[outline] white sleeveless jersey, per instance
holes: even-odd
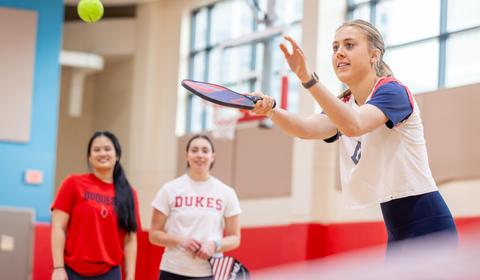
[[[376,203],[380,203],[404,197],[426,193],[438,190],[429,167],[422,122],[419,109],[408,89],[392,78],[384,78],[379,80],[367,99],[367,103],[381,86],[390,83],[396,83],[397,88],[400,84],[405,90],[394,94],[408,94],[408,98],[414,110],[410,109],[411,114],[404,120],[395,124],[390,124],[391,128],[384,125],[360,137],[347,137],[340,134],[339,141],[340,170],[342,187],[347,203],[352,207],[361,207]],[[344,101],[355,110],[359,108],[352,97]]]

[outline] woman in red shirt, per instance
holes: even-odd
[[[52,206],[52,228],[51,237],[53,264],[52,280],[93,279],[122,279],[122,273],[120,267],[124,259],[125,276],[127,280],[134,280],[137,248],[136,233],[139,224],[138,205],[136,193],[129,183],[120,163],[121,148],[117,137],[108,131],[95,132],[88,143],[87,156],[91,173],[78,175],[71,175],[63,182]]]

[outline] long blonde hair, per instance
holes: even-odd
[[[383,56],[385,52],[385,46],[382,35],[377,28],[370,23],[364,20],[358,19],[350,21],[344,23],[337,28],[337,31],[345,27],[349,27],[349,26],[357,28],[363,32],[366,37],[372,48],[380,51],[380,56],[377,62],[374,66],[375,67],[376,75],[379,77],[385,76],[389,77],[393,77],[393,73],[389,66],[383,61]],[[349,88],[338,97],[343,98],[348,96],[352,93]]]

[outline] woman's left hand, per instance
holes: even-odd
[[[311,78],[311,74],[308,69],[306,61],[305,55],[300,47],[293,38],[288,36],[283,37],[289,42],[292,48],[292,52],[289,51],[287,47],[284,43],[280,44],[280,48],[283,53],[286,60],[291,70],[295,73],[302,83],[307,82]]]
[[[215,245],[214,241],[205,241],[207,242],[203,242],[200,249],[195,253],[195,257],[201,258],[202,259],[207,260],[215,253],[215,249],[216,245]]]

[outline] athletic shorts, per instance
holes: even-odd
[[[388,235],[387,252],[398,241],[406,240],[438,233],[449,235],[454,242],[457,243],[457,230],[452,216],[447,205],[438,191],[432,192],[393,200],[380,204]]]
[[[79,274],[67,266],[65,266],[65,267],[68,277],[69,280],[121,280],[122,278],[121,271],[119,266],[112,267],[109,271],[103,274],[96,276],[83,276]]]

